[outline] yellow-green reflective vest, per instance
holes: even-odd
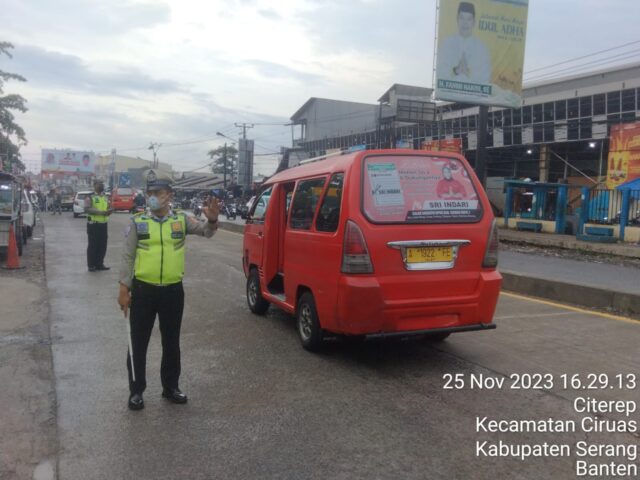
[[[186,219],[184,213],[179,213],[168,216],[162,223],[142,213],[133,216],[138,241],[134,269],[135,278],[144,282],[156,285],[169,285],[181,282],[184,274],[184,248],[186,232]]]
[[[103,195],[91,195],[91,208],[101,211],[105,212],[109,209],[107,197]],[[88,221],[92,222],[101,223],[108,223],[108,215],[98,215],[92,214],[87,216]]]

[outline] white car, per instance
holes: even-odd
[[[23,235],[26,235],[26,237],[31,237],[36,224],[36,210],[27,191],[23,190],[22,206],[23,226],[24,230]]]
[[[85,215],[85,199],[93,194],[93,191],[87,190],[89,191],[80,191],[76,193],[73,204],[73,214],[74,218],[78,218],[81,215]]]

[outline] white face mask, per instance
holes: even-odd
[[[161,210],[166,206],[168,202],[168,198],[160,199],[156,196],[149,196],[147,199],[147,204],[152,211],[157,211]]]

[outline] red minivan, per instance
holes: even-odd
[[[333,334],[374,337],[426,334],[438,341],[454,332],[491,329],[502,278],[497,271],[498,241],[496,225],[488,199],[476,176],[464,157],[451,153],[404,150],[377,150],[356,152],[316,159],[277,174],[269,179],[250,210],[244,232],[243,266],[247,279],[247,301],[252,313],[264,314],[270,303],[296,316],[298,331],[303,347],[313,351],[321,347],[324,336]]]

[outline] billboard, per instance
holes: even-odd
[[[521,104],[522,81],[528,8],[528,0],[440,0],[435,93],[435,99],[473,104],[519,108]]]
[[[610,139],[610,143],[606,184],[608,189],[613,189],[622,184],[635,179],[640,178],[640,122],[615,125],[611,127]]]
[[[83,151],[63,150],[53,149],[43,149],[41,155],[42,172],[88,173],[94,174],[96,165],[94,152]]]
[[[462,152],[462,139],[446,139],[444,140],[440,140],[424,141],[422,144],[422,150],[451,152],[461,154]]]

